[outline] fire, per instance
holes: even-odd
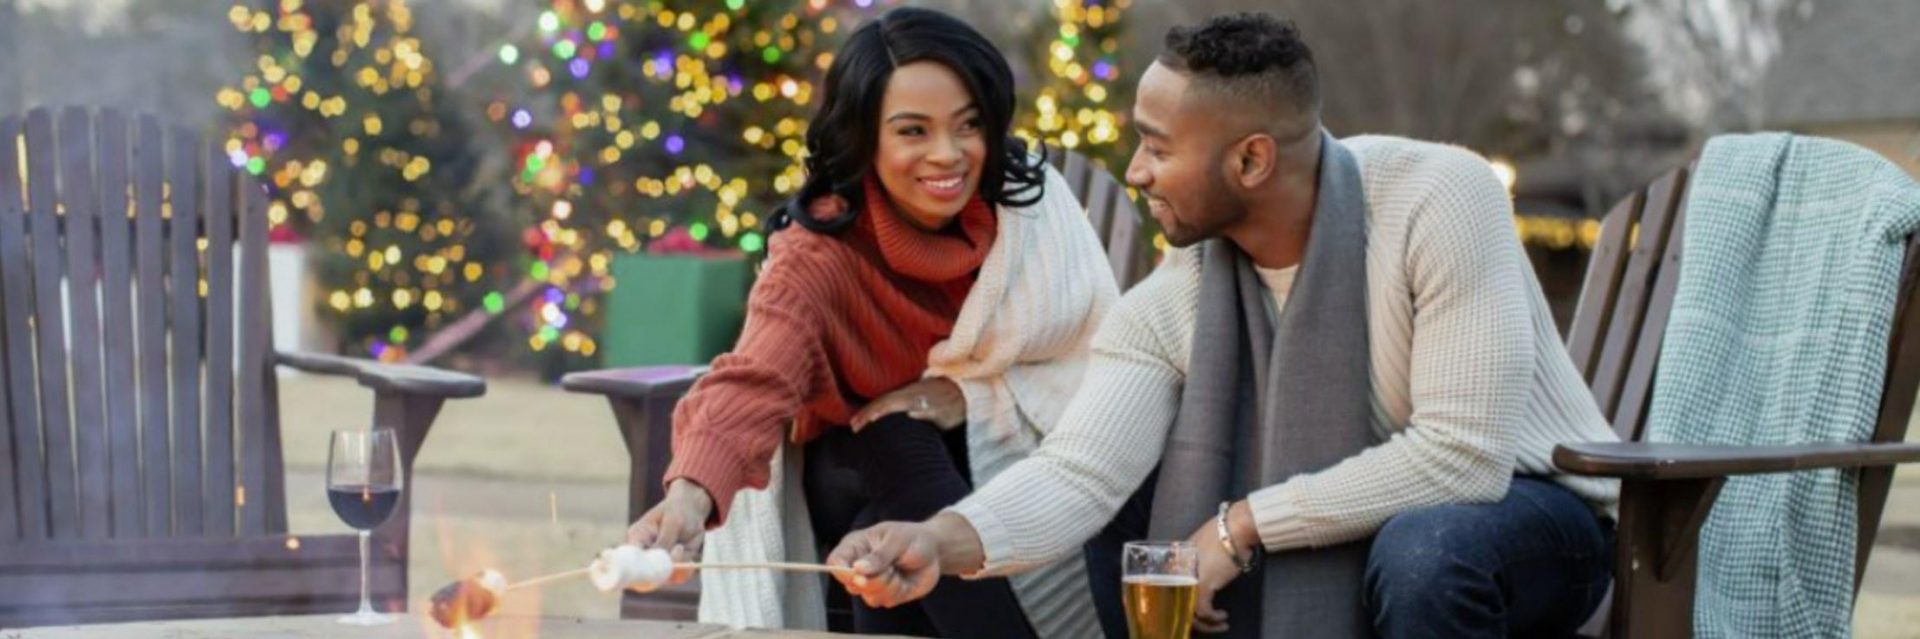
[[[434,569],[418,570],[415,579],[427,579],[429,583],[444,579],[451,582],[475,576],[486,570],[496,570],[509,579],[531,574],[539,574],[545,567],[537,563],[538,556],[522,552],[504,553],[493,543],[498,537],[477,526],[463,526],[458,518],[447,516],[438,500],[429,499],[416,503],[416,525],[430,531],[428,542],[415,547],[422,556],[437,556],[441,563]],[[417,600],[412,608],[421,626],[419,636],[434,639],[524,639],[540,637],[539,622],[543,607],[541,589],[525,589],[501,596],[484,620],[466,619],[454,624],[452,628],[443,627],[428,614],[433,608],[432,597]]]

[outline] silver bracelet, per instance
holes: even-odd
[[[1227,521],[1231,501],[1224,501],[1220,503],[1216,520],[1216,529],[1219,541],[1226,553],[1243,574],[1252,572],[1254,565],[1254,556],[1242,561],[1234,545]]]

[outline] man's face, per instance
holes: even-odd
[[[1209,112],[1206,100],[1187,95],[1191,78],[1155,62],[1144,74],[1137,88],[1134,119],[1141,141],[1125,173],[1127,183],[1140,190],[1149,205],[1149,212],[1161,226],[1169,244],[1182,248],[1220,235],[1224,229],[1246,217],[1246,207],[1233,194],[1226,180],[1223,152],[1230,143],[1226,129],[1235,118]]]

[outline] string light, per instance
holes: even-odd
[[[1523,243],[1530,246],[1537,246],[1555,250],[1578,250],[1590,251],[1597,242],[1601,231],[1601,223],[1595,219],[1529,215],[1521,214],[1514,217],[1517,233]]]
[[[1123,167],[1132,145],[1125,138],[1129,132],[1124,109],[1130,101],[1116,52],[1123,27],[1123,13],[1130,7],[1130,0],[1054,0],[1051,7],[1056,26],[1046,31],[1046,37],[1038,46],[1047,67],[1047,77],[1032,99],[1032,108],[1023,110],[1016,134],[1045,143],[1052,148],[1072,150],[1087,156],[1103,167]]]

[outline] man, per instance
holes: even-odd
[[[877,606],[923,597],[940,574],[1005,575],[1037,567],[1086,546],[1094,589],[1108,634],[1123,637],[1116,542],[1128,539],[1187,537],[1200,553],[1196,628],[1236,636],[1548,636],[1570,633],[1592,614],[1608,585],[1615,484],[1557,473],[1549,458],[1557,443],[1616,439],[1564,350],[1515,233],[1507,194],[1483,160],[1459,148],[1375,135],[1336,141],[1321,129],[1317,67],[1294,25],[1267,14],[1231,14],[1169,32],[1165,50],[1139,81],[1134,116],[1142,141],[1126,172],[1175,247],[1155,273],[1127,294],[1101,327],[1083,386],[1036,454],[1005,471],[964,501],[923,523],[885,523],[848,536],[828,559],[859,574],[841,579],[850,592]]]

